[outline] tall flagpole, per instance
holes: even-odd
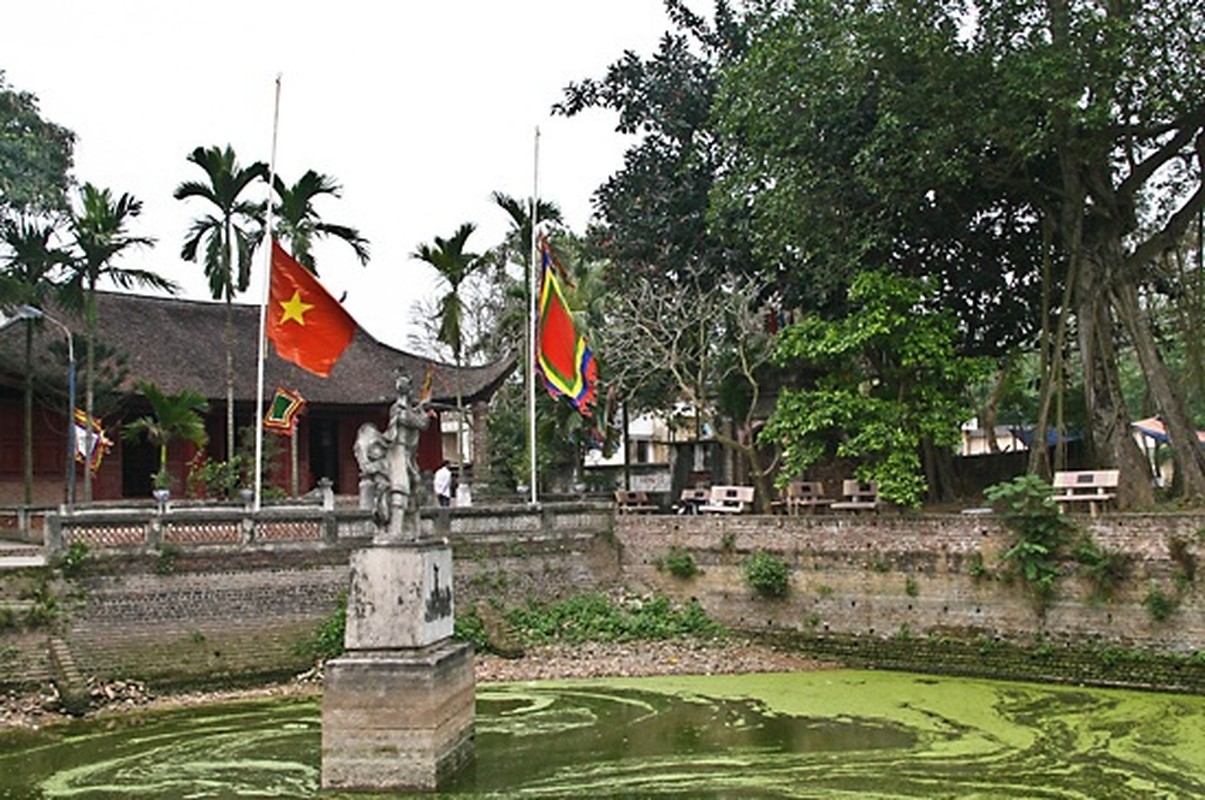
[[[267,203],[266,208],[266,247],[265,266],[260,306],[258,341],[257,388],[255,418],[254,511],[258,511],[262,504],[262,480],[264,393],[266,353],[266,317],[270,288],[273,240],[272,194],[274,187],[281,86],[281,74],[277,73],[275,84],[275,92]]]
[[[537,247],[538,225],[539,169],[539,141],[540,133],[537,125],[535,131],[533,161],[533,188],[530,217],[531,227],[529,284],[529,317],[527,393],[528,407],[529,479],[530,502],[533,506],[538,503],[537,487],[536,398],[537,338],[537,326],[538,256]]]

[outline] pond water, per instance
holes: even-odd
[[[909,673],[843,671],[711,677],[671,677],[482,685],[478,687],[477,760],[445,794],[465,798],[551,797],[602,798],[1172,798],[1205,796],[1205,697],[931,677]],[[7,733],[0,737],[0,798],[304,798],[373,797],[319,793],[320,717],[318,701],[272,700],[106,718],[35,733]]]

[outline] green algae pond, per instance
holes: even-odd
[[[890,672],[839,670],[733,676],[691,676],[479,685],[477,690],[476,761],[441,797],[482,798],[1180,798],[1205,796],[1205,697],[949,678]],[[319,792],[320,716],[318,701],[278,699],[106,717],[39,731],[0,734],[0,798],[282,798],[399,797]]]

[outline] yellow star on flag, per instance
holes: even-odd
[[[283,310],[280,320],[281,325],[291,319],[304,326],[305,324],[304,316],[305,312],[313,308],[313,305],[305,303],[301,300],[299,291],[294,290],[292,297],[288,301],[280,302],[279,303]]]

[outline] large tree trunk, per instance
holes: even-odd
[[[1081,263],[1081,279],[1077,283],[1077,321],[1081,354],[1084,364],[1084,382],[1085,404],[1088,416],[1089,454],[1094,465],[1119,469],[1123,475],[1118,490],[1118,508],[1123,509],[1151,506],[1154,501],[1149,465],[1131,434],[1130,416],[1125,406],[1117,370],[1117,356],[1112,339],[1112,321],[1105,293],[1103,276],[1098,274],[1091,261]],[[1093,274],[1102,280],[1092,281]]]
[[[1167,429],[1176,467],[1176,482],[1186,499],[1197,500],[1205,496],[1205,455],[1198,441],[1196,431],[1165,364],[1160,356],[1146,314],[1141,308],[1135,287],[1128,282],[1114,287],[1113,303],[1115,307],[1130,331],[1140,363],[1157,410]]]

